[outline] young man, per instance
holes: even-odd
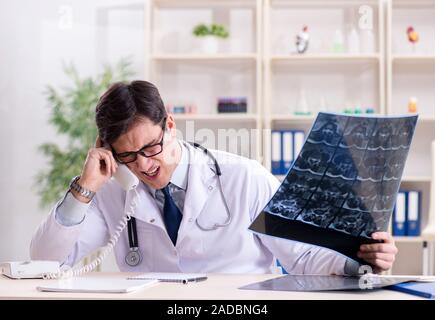
[[[31,259],[57,260],[64,264],[72,266],[85,256],[107,243],[127,211],[134,207],[134,224],[129,225],[130,233],[123,231],[115,248],[116,261],[121,271],[252,273],[267,273],[272,271],[274,258],[278,258],[288,273],[309,274],[353,274],[357,272],[357,263],[330,250],[298,242],[283,240],[255,234],[247,230],[251,223],[272,197],[279,186],[279,181],[257,162],[218,150],[205,151],[176,138],[176,125],[172,116],[167,114],[157,88],[147,81],[135,81],[129,84],[121,83],[114,84],[100,99],[96,109],[96,120],[99,136],[96,147],[89,150],[81,175],[74,179],[65,197],[52,209],[51,213],[34,235],[31,245]],[[380,232],[373,235],[374,239],[383,239],[384,243],[361,246],[359,256],[375,267],[375,271],[387,270],[392,266],[397,250],[389,234]],[[141,181],[134,190],[125,191],[117,181],[111,178],[122,163]],[[218,168],[212,158],[217,160]]]

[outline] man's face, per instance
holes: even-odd
[[[166,130],[163,132],[163,123],[159,124],[152,123],[149,119],[141,118],[135,122],[129,130],[118,138],[111,146],[117,154],[122,154],[126,152],[137,151],[141,149],[145,146],[155,145],[162,141],[163,136],[162,152],[154,156],[148,158],[138,154],[136,160],[126,164],[133,173],[143,182],[155,189],[160,189],[164,187],[168,184],[173,173],[181,157],[181,151],[176,139],[175,123],[173,117],[169,115],[166,121]]]

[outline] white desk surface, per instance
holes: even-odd
[[[243,290],[237,289],[242,286],[280,276],[276,274],[248,275],[208,274],[208,279],[202,282],[185,284],[171,283],[160,283],[156,285],[126,294],[115,294],[107,293],[103,294],[89,293],[68,293],[40,292],[36,290],[36,286],[51,280],[34,279],[16,280],[0,275],[0,299],[123,299],[152,299],[185,300],[286,300],[346,299],[351,300],[357,299],[384,300],[396,299],[395,300],[421,299],[419,297],[412,295],[389,290],[361,291],[309,292],[298,292]],[[137,274],[133,273],[92,273],[85,276],[87,277],[123,278]]]

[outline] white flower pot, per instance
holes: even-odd
[[[203,53],[212,54],[217,53],[219,50],[219,40],[217,37],[213,36],[205,36],[202,42],[202,49]]]

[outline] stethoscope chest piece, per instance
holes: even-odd
[[[136,226],[136,219],[132,216],[128,222],[128,233],[129,247],[130,247],[129,251],[126,256],[125,259],[126,264],[132,267],[136,266],[140,264],[142,260],[142,257],[139,250],[139,246],[137,233]]]
[[[125,259],[125,261],[128,265],[133,267],[136,266],[141,263],[142,259],[142,257],[137,247],[135,248],[130,248],[130,250],[126,256]]]

